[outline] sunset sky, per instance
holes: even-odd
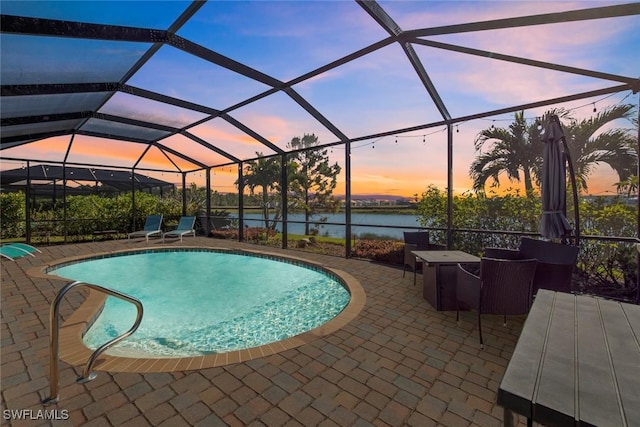
[[[285,82],[386,38],[387,34],[357,3],[350,1],[263,1],[259,2],[209,1],[176,34]],[[293,89],[351,139],[443,120],[399,45],[393,44],[295,85]],[[640,14],[628,17],[427,37],[423,39],[629,77],[640,77]],[[504,62],[416,44],[412,45],[453,118],[618,85],[610,81]],[[352,143],[352,192],[412,196],[432,184],[444,188],[447,183],[447,131],[443,126]],[[2,84],[29,84],[42,72],[48,82],[91,81],[133,63],[149,44],[28,37],[2,34]],[[130,80],[127,84],[222,110],[270,88],[165,44]],[[403,30],[417,29],[610,5],[617,3],[590,1],[473,1],[382,1],[378,2]],[[164,1],[64,2],[2,1],[1,13],[161,29],[167,29],[190,2]],[[335,143],[339,139],[285,94],[280,92],[234,110],[229,114],[284,150],[293,137],[315,132],[321,143]],[[182,127],[206,115],[119,92],[104,105],[100,112]],[[67,161],[130,167],[144,152],[142,145],[77,135]],[[512,113],[457,124],[454,135],[454,191],[463,192],[472,186],[467,172],[475,156],[473,144],[478,132],[491,126],[508,127],[514,117]],[[215,119],[191,129],[191,133],[242,159],[255,157],[255,151],[273,155],[273,151],[221,119]],[[6,158],[31,158],[62,161],[67,150],[70,137],[57,137],[0,152],[3,171],[22,165]],[[589,117],[611,105],[622,103],[638,105],[638,95],[627,91],[524,112],[531,121],[551,107],[570,109],[577,120]],[[180,135],[159,142],[213,166],[227,161]],[[613,193],[617,177],[606,164],[595,169],[588,183],[591,194]],[[215,168],[211,184],[220,192],[235,191],[236,167]],[[138,164],[141,168],[171,168],[166,155],[153,147]],[[338,146],[329,150],[330,161],[344,165],[345,149]],[[32,69],[12,69],[12,58],[28,55]],[[179,173],[151,173],[152,176],[179,184]],[[190,174],[186,181],[204,184],[204,172]],[[198,168],[169,154],[177,166],[190,170]],[[109,69],[96,69],[92,58],[105,58]],[[344,173],[335,193],[344,193]],[[101,129],[99,119],[90,124],[93,130]],[[630,122],[622,121],[613,125],[630,128]],[[69,111],[86,100],[79,97]],[[505,180],[500,189],[513,186]]]

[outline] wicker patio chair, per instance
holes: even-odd
[[[506,315],[520,315],[527,314],[532,304],[533,279],[536,271],[536,259],[518,260],[497,259],[481,257],[479,276],[474,274],[465,269],[462,265],[458,264],[457,269],[457,281],[456,290],[457,307],[456,320],[459,321],[461,308],[476,310],[480,343],[481,348],[484,348],[481,321],[482,314],[496,314],[503,315],[506,326]]]
[[[525,237],[522,237],[519,249],[489,248],[485,248],[484,253],[485,257],[504,259],[536,259],[538,263],[533,285],[533,296],[537,293],[538,289],[547,289],[555,291],[567,292],[571,292],[572,288],[571,284],[573,271],[576,264],[579,250],[578,246],[573,246]]]
[[[416,283],[416,273],[418,269],[422,267],[422,262],[414,255],[410,252],[418,250],[446,250],[446,245],[434,244],[429,242],[429,232],[425,231],[419,231],[417,232],[404,232],[404,248],[403,279],[405,276],[407,266],[411,268],[414,274],[414,286]]]

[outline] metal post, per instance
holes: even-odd
[[[244,190],[243,167],[243,162],[239,162],[238,165],[238,216],[239,219],[238,224],[238,241],[242,242],[244,239],[244,222],[243,218],[244,214]]]
[[[287,158],[287,154],[283,153],[281,156],[281,198],[282,220],[282,248],[287,250],[288,244],[288,181]]]
[[[131,172],[131,177],[132,189],[131,187],[132,195],[132,224],[131,229],[132,231],[136,231],[136,226],[135,228],[137,212],[136,213],[135,192],[135,181],[133,178],[134,169],[132,169]]]
[[[27,175],[25,195],[25,204],[26,216],[25,220],[26,230],[26,243],[31,244],[32,227],[31,218],[31,192],[30,163],[31,162],[27,161],[26,166]]]
[[[211,169],[210,167],[205,170],[206,184],[206,227],[205,225],[206,236],[209,237],[211,233],[211,174]]]
[[[639,126],[637,130],[637,142],[636,173],[638,178],[637,195],[637,215],[636,222],[637,228],[636,232],[637,240],[640,239],[640,94],[638,97],[638,120]],[[640,247],[640,243],[637,243],[636,255],[637,265],[637,281],[636,304],[640,304]]]
[[[453,128],[450,122],[447,126],[447,168],[448,172],[447,177],[447,249],[451,249],[453,245],[453,198],[452,194],[453,190]]]
[[[187,215],[187,197],[186,190],[187,192],[186,183],[186,172],[182,172],[182,215],[185,216]]]
[[[63,161],[62,167],[63,177],[63,229],[64,241],[66,244],[68,235],[67,212],[67,187],[66,166],[70,153],[73,144],[75,139],[75,132],[71,136]]]
[[[563,146],[563,155],[569,170],[569,176],[572,188],[573,205],[574,209],[575,233],[575,240],[574,245],[579,247],[580,233],[580,228],[579,207],[577,186],[574,167],[573,163],[564,132],[561,138]],[[556,121],[561,130],[562,129],[562,125],[557,115],[553,115],[550,120]],[[566,216],[566,202],[565,200],[564,212]]]
[[[351,241],[352,237],[351,228],[351,142],[347,141],[345,144],[345,258],[351,258]]]
[[[63,186],[63,237],[65,244],[67,241],[68,231],[67,224],[68,216],[67,205],[66,200],[67,202],[67,178],[66,163],[66,159],[62,166],[62,172],[63,180],[62,178]]]

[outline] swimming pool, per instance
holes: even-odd
[[[341,278],[332,272],[317,266],[285,258],[248,252],[207,249],[170,248],[166,249],[150,249],[109,254],[75,262],[59,264],[48,269],[46,273],[107,287],[141,299],[145,312],[141,326],[133,335],[108,351],[112,355],[130,357],[166,358],[209,355],[256,347],[290,338],[319,327],[339,315],[350,302],[350,292]],[[135,318],[135,307],[120,300],[108,298],[101,313],[84,335],[83,340],[88,347],[95,348],[130,328]]]

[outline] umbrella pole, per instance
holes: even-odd
[[[572,190],[574,211],[575,229],[575,246],[579,246],[580,234],[579,207],[575,173],[571,157],[569,153],[568,148],[565,137],[561,137],[564,146],[565,154],[564,152],[565,160],[568,165]]]

